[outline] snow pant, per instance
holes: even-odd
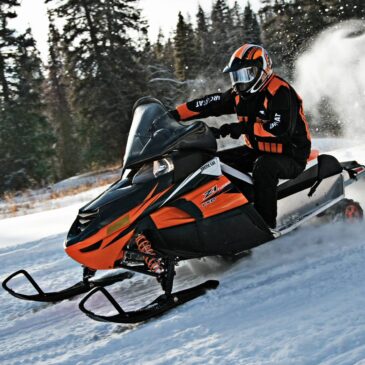
[[[219,152],[218,155],[221,161],[241,171],[252,172],[254,184],[254,204],[255,208],[260,214],[271,228],[276,228],[277,204],[277,186],[280,179],[292,179],[298,176],[305,168],[306,162],[301,161],[297,161],[293,158],[285,155],[264,153],[259,152],[245,146]]]

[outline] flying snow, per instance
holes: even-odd
[[[360,20],[340,23],[321,33],[311,46],[298,60],[296,64],[295,83],[296,88],[304,100],[305,110],[310,111],[315,118],[319,118],[319,109],[324,98],[329,101],[333,109],[339,117],[346,137],[359,139],[365,136],[365,49],[365,22]]]

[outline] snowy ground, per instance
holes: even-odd
[[[0,364],[169,364],[296,364],[342,364],[365,364],[365,270],[365,227],[364,223],[353,225],[339,223],[323,226],[312,223],[280,239],[255,249],[252,256],[231,266],[214,258],[188,263],[179,267],[176,284],[177,289],[193,285],[211,278],[220,279],[220,285],[216,290],[166,314],[162,317],[139,325],[115,325],[95,322],[81,313],[77,308],[78,298],[52,305],[19,301],[0,289]],[[62,245],[65,234],[79,207],[93,195],[98,195],[100,188],[78,196],[78,202],[61,208],[18,217],[0,220],[0,281],[10,273],[21,268],[27,268],[47,290],[65,287],[81,278],[81,268],[64,254]],[[147,303],[160,292],[152,278],[136,275],[131,280],[112,286],[111,291],[127,309]],[[355,159],[365,163],[365,147],[357,146],[336,152],[337,156],[343,160]],[[365,181],[348,193],[365,205]],[[324,150],[338,146],[335,141],[320,141],[315,142]],[[107,305],[100,296],[93,301],[93,307],[102,310]]]

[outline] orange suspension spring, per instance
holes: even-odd
[[[154,256],[156,254],[151,245],[151,242],[142,234],[138,234],[135,240],[138,250],[142,253]],[[161,273],[163,270],[158,259],[152,257],[146,256],[144,260],[149,269],[153,272],[157,273]]]

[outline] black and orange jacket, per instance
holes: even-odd
[[[245,141],[247,146],[264,153],[284,154],[294,157],[297,161],[305,163],[310,153],[311,147],[311,138],[309,128],[303,111],[302,100],[291,86],[278,76],[273,75],[265,88],[254,96],[248,99],[241,98],[232,88],[225,92],[208,95],[177,106],[173,113],[176,118],[181,121],[236,113],[240,123],[247,123],[245,127]]]

